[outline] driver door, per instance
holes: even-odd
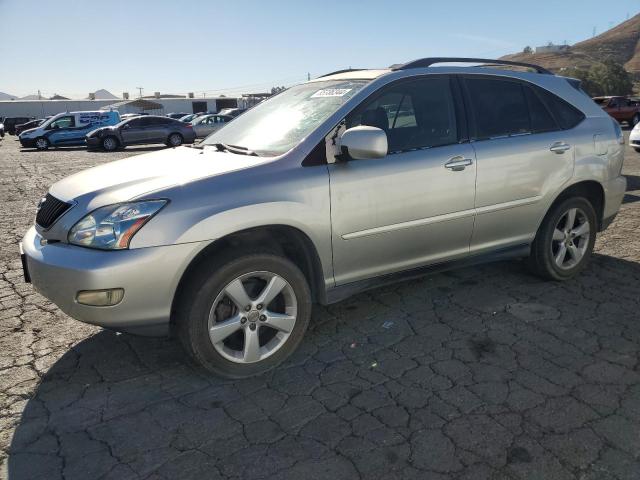
[[[447,75],[432,75],[424,78],[401,81],[384,88],[357,108],[346,120],[346,128],[363,125],[379,127],[387,133],[389,152],[385,158],[346,161],[329,165],[334,266],[334,272],[337,285],[453,259],[468,256],[475,215],[474,204],[476,173],[474,150],[466,140],[466,131],[457,83]]]
[[[120,132],[122,138],[125,144],[134,144],[141,143],[144,139],[145,132],[144,131],[144,127],[142,123],[143,120],[140,116],[131,120],[121,127]]]

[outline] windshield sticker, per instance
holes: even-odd
[[[327,88],[318,91],[311,95],[311,98],[335,97],[341,97],[345,95],[353,89],[347,88]]]

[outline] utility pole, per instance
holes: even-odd
[[[136,87],[139,91],[139,98],[142,98],[143,88],[144,87]]]
[[[41,90],[39,88],[38,93],[38,100],[41,100],[42,98],[41,94]]]
[[[308,73],[307,76],[307,80],[310,81],[310,73]]]

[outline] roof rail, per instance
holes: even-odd
[[[552,72],[540,66],[528,63],[502,60],[475,58],[440,57],[439,57],[429,57],[415,60],[402,64],[395,64],[389,67],[392,70],[403,70],[415,68],[425,68],[440,63],[485,63],[491,66],[498,65],[505,65],[525,67],[533,69],[538,73],[543,74],[553,75]]]
[[[366,69],[355,68],[357,69],[350,68],[348,69],[344,69],[335,71],[322,75],[316,78],[321,78],[326,77],[332,75],[344,73],[359,71],[365,70]]]

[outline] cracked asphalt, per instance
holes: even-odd
[[[640,155],[628,148],[624,168],[630,187],[618,219],[599,237],[591,266],[575,280],[563,283],[544,282],[528,274],[520,262],[504,262],[446,273],[369,292],[328,308],[314,307],[311,328],[297,353],[288,362],[266,376],[240,381],[220,380],[189,363],[175,341],[121,335],[73,321],[23,282],[17,243],[33,220],[36,203],[52,182],[78,170],[145,150],[131,148],[113,155],[76,149],[21,153],[13,136],[0,141],[0,446],[0,478],[14,479],[300,479],[565,479],[600,480],[640,478],[640,237]]]

